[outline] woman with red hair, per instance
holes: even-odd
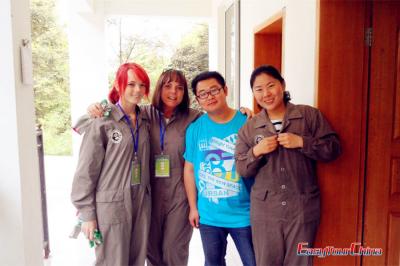
[[[184,160],[182,155],[184,150],[185,134],[187,126],[202,114],[198,111],[190,108],[189,92],[186,79],[182,71],[174,69],[167,69],[162,72],[156,84],[152,99],[152,104],[140,107],[150,120],[150,141],[151,145],[150,158],[150,180],[152,192],[151,224],[148,245],[147,264],[151,266],[162,265],[172,266],[177,265],[188,265],[189,245],[193,230],[188,220],[189,208],[183,182],[183,168]],[[89,106],[89,114],[93,117],[102,117],[105,111],[99,103]],[[88,116],[81,117],[78,133],[84,131],[91,120],[87,120]]]
[[[93,240],[97,229],[102,235],[104,242],[96,247],[96,265],[144,265],[146,256],[150,219],[150,184],[149,161],[150,152],[149,133],[150,124],[138,105],[143,97],[148,95],[150,83],[148,75],[142,67],[134,63],[127,63],[120,66],[116,74],[114,85],[109,94],[110,105],[109,116],[98,119],[94,119],[87,125],[81,146],[79,160],[72,187],[71,200],[79,212],[82,223],[82,231],[89,240]]]

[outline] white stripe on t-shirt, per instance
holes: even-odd
[[[271,120],[271,121],[275,128],[277,133],[279,133],[282,127],[282,120],[276,119],[275,120]]]

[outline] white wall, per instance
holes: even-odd
[[[283,66],[284,64],[284,77],[286,81],[287,88],[291,93],[293,103],[314,105],[315,101],[315,94],[316,86],[315,82],[316,70],[316,40],[317,36],[316,27],[317,2],[313,0],[286,0],[286,22],[284,41],[285,48]]]
[[[2,139],[2,152],[0,156],[0,259],[2,265],[42,265],[42,233],[39,174],[35,132],[35,117],[32,85],[23,85],[21,81],[20,45],[23,39],[30,39],[30,19],[29,0],[14,1],[10,0],[0,0],[0,34],[2,38],[2,43],[0,47],[0,71],[1,75],[0,84],[0,97],[2,101],[0,116],[0,139]]]
[[[286,80],[287,88],[291,93],[292,97],[292,102],[313,105],[315,94],[315,55],[316,33],[316,0],[241,0],[240,21],[241,21],[240,34],[240,83],[241,87],[240,96],[240,106],[252,107],[252,95],[249,83],[251,73],[254,68],[254,34],[255,30],[272,16],[276,14],[285,8],[286,12],[283,33],[283,60],[282,65],[283,69],[282,74]],[[223,30],[224,20],[223,13],[228,3],[234,0],[213,0],[213,8],[219,8],[218,29],[217,38],[219,42],[218,57],[218,67],[219,71],[224,72],[224,37]]]
[[[220,69],[219,64],[221,61],[219,57],[219,45],[221,41],[220,34],[218,34],[221,29],[220,22],[220,18],[218,14],[218,3],[215,1],[211,1],[211,16],[209,26],[209,69],[212,70],[216,70]]]
[[[211,0],[170,0],[166,1],[154,0],[149,0],[145,1],[141,0],[121,0],[117,1],[113,0],[105,0],[104,4],[107,14],[118,15],[138,15],[161,16],[174,16],[197,17],[211,17]]]
[[[107,97],[108,85],[105,42],[104,35],[104,10],[102,4],[95,4],[92,6],[83,6],[78,2],[70,2],[70,9],[68,27],[70,81],[71,113],[72,123],[76,122],[78,117],[86,113],[86,109],[89,104],[96,102]],[[76,157],[79,149],[81,139],[78,135],[73,133],[73,152]]]

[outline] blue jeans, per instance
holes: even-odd
[[[231,228],[219,227],[200,224],[200,232],[205,258],[205,266],[226,266],[225,255],[226,255],[227,239],[228,234],[230,234],[239,253],[241,259],[244,266],[256,266],[255,258],[252,241],[251,227]]]

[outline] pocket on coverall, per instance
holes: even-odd
[[[124,196],[121,191],[111,190],[106,190],[104,191],[100,191],[96,193],[96,204],[97,220],[98,224],[118,224],[126,221],[126,212],[124,202]]]

